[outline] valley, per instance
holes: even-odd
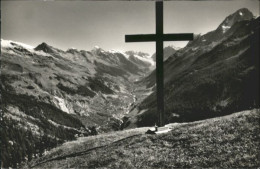
[[[5,162],[4,166],[11,166],[16,167],[22,161],[30,160],[41,155],[47,150],[67,141],[80,137],[94,135],[122,129],[123,118],[129,111],[136,100],[137,99],[135,89],[137,85],[133,82],[149,73],[154,68],[152,60],[148,58],[147,54],[130,51],[125,53],[113,50],[109,51],[96,47],[90,51],[71,49],[64,51],[44,43],[34,47],[18,42],[1,39],[1,95],[2,97],[4,129],[1,134],[4,138],[4,152],[10,152],[10,154],[3,154]],[[22,147],[17,146],[21,143]]]

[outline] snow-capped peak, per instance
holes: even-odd
[[[40,51],[36,51],[34,47],[30,45],[19,42],[14,41],[10,40],[7,40],[1,39],[1,49],[5,50],[5,51],[7,50],[8,52],[8,48],[15,49],[18,47],[18,48],[22,48],[25,49],[30,52],[36,54],[47,56],[49,56],[49,55],[45,53]]]
[[[104,50],[100,47],[96,45],[95,45],[93,49],[92,47],[92,51],[99,51],[104,52]]]
[[[7,48],[10,47],[8,48],[13,48],[15,44],[21,46],[26,49],[31,50],[35,49],[34,48],[33,46],[22,43],[9,40],[7,40],[1,39],[1,47]]]
[[[113,50],[109,50],[108,53],[114,54],[118,53],[123,55],[127,58],[129,58],[129,56],[124,52],[120,50],[119,50],[111,49]]]
[[[139,53],[136,52],[132,53],[132,51],[128,52],[130,51],[126,52],[125,51],[125,56],[128,58],[131,56],[135,58],[144,62],[146,62],[150,64],[152,66],[156,65],[155,64],[155,63],[151,57],[143,57],[137,54]]]
[[[125,53],[123,51],[113,49],[111,50],[107,51],[110,53]]]
[[[96,45],[95,47],[94,45],[94,47],[91,51],[96,54],[101,52],[101,53],[105,52],[103,49]]]
[[[253,15],[251,11],[250,11],[246,8],[242,8],[238,10],[232,14],[225,18],[225,20],[219,25],[218,29],[222,30],[222,31],[224,34],[227,30],[228,29],[232,27],[236,22],[239,22],[245,20],[251,20],[253,17]]]

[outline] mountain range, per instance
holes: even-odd
[[[147,53],[132,51],[125,52],[114,50],[106,51],[97,46],[89,51],[71,48],[65,51],[52,46],[44,42],[34,47],[18,42],[1,39],[1,95],[3,128],[1,132],[2,142],[2,155],[3,167],[16,167],[21,161],[29,161],[33,158],[42,155],[47,150],[69,140],[73,140],[77,138],[127,128],[131,128],[143,126],[151,126],[157,123],[156,99],[155,54],[150,57]],[[229,114],[240,111],[259,107],[259,17],[255,18],[248,9],[243,8],[230,15],[214,30],[203,35],[196,35],[194,40],[188,43],[186,47],[180,49],[171,46],[164,48],[164,78],[166,123],[195,121]]]
[[[86,136],[116,130],[121,123],[121,118],[128,113],[131,104],[136,99],[132,92],[134,89],[134,82],[149,72],[154,68],[154,62],[146,53],[130,51],[122,52],[114,50],[106,51],[101,48],[96,47],[89,51],[75,49],[71,48],[66,51],[56,48],[46,43],[42,43],[36,47],[34,47],[18,42],[1,39],[1,90],[4,126],[5,130],[1,134],[4,138],[4,153],[11,152],[12,155],[4,154],[5,161],[20,162],[26,153],[29,160],[41,153],[47,148],[53,147],[67,140],[71,140],[81,136]],[[23,149],[18,148],[18,144],[23,144]],[[18,154],[19,158],[14,154]]]

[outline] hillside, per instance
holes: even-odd
[[[189,42],[187,46],[177,51],[164,62],[164,78],[165,110],[166,114],[165,119],[165,123],[174,122],[185,122],[199,120],[224,115],[243,110],[259,107],[259,28],[260,18],[254,18],[251,12],[247,9],[243,8],[230,15],[214,30],[203,35],[196,35],[194,40]],[[151,94],[134,106],[128,114],[130,127],[153,125],[156,123],[157,111],[155,84],[156,83],[155,70],[151,74],[138,83],[153,91]]]
[[[171,124],[174,128],[171,132],[158,135],[149,135],[143,134],[148,128],[140,128],[111,133],[83,138],[81,138],[76,141],[66,143],[46,153],[46,155],[30,163],[26,168],[72,168],[76,167],[91,168],[156,168],[160,167],[167,168],[192,168],[197,167],[240,168],[259,167],[259,139],[260,127],[259,123],[260,117],[260,109],[253,109],[232,114],[227,116],[188,123],[175,123]]]

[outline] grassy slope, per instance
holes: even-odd
[[[189,123],[178,124],[174,124],[174,130],[168,133],[159,135],[147,135],[143,134],[148,128],[140,128],[102,135],[83,138],[77,142],[76,141],[64,144],[64,145],[53,150],[47,155],[35,161],[30,165],[39,168],[55,168],[59,167],[63,168],[72,167],[97,168],[156,168],[187,167],[220,167],[224,168],[237,167],[260,167],[259,157],[260,159],[259,148],[260,133],[259,118],[260,118],[259,109],[240,112],[227,116]],[[93,148],[100,146],[99,148]]]

